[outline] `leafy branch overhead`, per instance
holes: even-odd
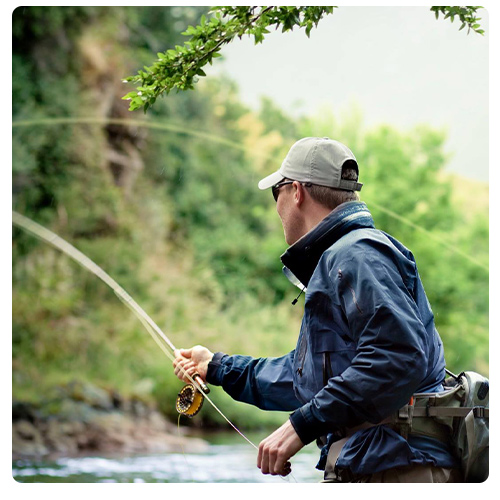
[[[124,81],[135,84],[137,88],[122,98],[130,101],[129,111],[144,108],[145,113],[159,96],[167,94],[174,89],[178,91],[192,89],[200,77],[206,76],[203,67],[212,63],[214,59],[221,56],[220,52],[223,46],[229,43],[236,37],[241,39],[244,35],[253,36],[255,44],[262,43],[266,34],[270,33],[269,28],[279,29],[283,32],[291,31],[294,27],[305,28],[305,34],[309,37],[311,31],[325,15],[332,14],[335,7],[313,6],[298,7],[288,6],[270,6],[266,7],[252,6],[223,6],[211,8],[208,19],[204,14],[196,27],[190,26],[182,34],[191,38],[181,46],[177,45],[163,53],[157,53],[158,59],[150,66],[138,71],[136,75],[127,77]],[[440,6],[431,8],[438,19],[440,13],[453,22],[456,16],[462,23],[460,30],[468,25],[468,33],[472,30],[483,35],[485,30],[480,29],[476,12],[480,7],[459,7]]]
[[[291,7],[287,6],[255,7],[248,6],[228,7],[212,7],[210,20],[203,16],[200,23],[197,27],[189,26],[183,34],[192,37],[182,46],[178,46],[163,53],[158,53],[158,60],[151,66],[138,71],[137,75],[129,77],[124,81],[138,84],[137,92],[131,92],[123,98],[131,100],[130,111],[143,107],[145,111],[153,104],[159,95],[168,94],[172,89],[183,90],[192,89],[200,76],[206,76],[202,68],[207,64],[212,64],[213,59],[219,57],[221,48],[236,37],[240,38],[244,35],[253,36],[256,44],[262,42],[269,27],[282,28],[283,32],[292,30],[295,26],[304,27],[308,36],[313,28],[325,14],[333,13],[333,7]]]
[[[455,6],[435,6],[431,7],[431,11],[435,12],[436,19],[438,19],[440,13],[444,15],[444,19],[450,18],[451,22],[453,22],[456,16],[462,23],[459,31],[463,29],[467,26],[468,28],[468,34],[472,30],[481,35],[484,35],[484,31],[478,22],[481,18],[476,17],[477,10],[484,7],[476,6],[467,6],[463,7]]]

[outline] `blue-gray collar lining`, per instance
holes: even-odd
[[[290,272],[306,287],[323,252],[343,236],[354,229],[365,228],[374,228],[373,218],[364,202],[353,201],[341,204],[328,215],[315,227],[287,249],[281,257],[283,264],[288,270],[285,274]]]

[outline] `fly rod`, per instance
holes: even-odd
[[[177,350],[172,342],[150,317],[121,286],[87,256],[56,234],[25,216],[13,211],[12,216],[13,224],[58,249],[95,275],[108,285],[118,297],[138,318],[165,354],[173,361],[174,359],[173,352]],[[258,451],[258,447],[245,436],[222,412],[208,396],[209,389],[198,374],[190,375],[183,370],[184,374],[192,384],[187,385],[180,391],[176,404],[178,412],[192,418],[201,408],[204,398],[206,398],[214,408],[235,431]]]

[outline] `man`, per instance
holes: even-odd
[[[288,460],[304,446],[316,440],[323,450],[317,468],[325,469],[325,482],[455,482],[461,479],[458,464],[449,447],[447,434],[434,422],[431,431],[412,432],[390,417],[408,403],[415,392],[442,392],[445,375],[443,346],[411,252],[391,236],[376,229],[366,205],[359,201],[357,193],[363,185],[358,182],[359,167],[353,153],[343,144],[327,138],[307,137],[293,145],[278,171],[260,181],[259,189],[272,189],[289,249],[281,256],[285,273],[305,290],[304,315],[296,349],[283,357],[254,359],[248,356],[213,353],[201,346],[178,351],[174,366],[176,375],[184,380],[183,370],[190,374],[197,372],[210,384],[219,385],[235,399],[269,410],[292,411],[288,421],[260,443],[257,464],[264,474],[289,474]]]

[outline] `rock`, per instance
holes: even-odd
[[[34,405],[28,403],[17,401],[13,401],[12,406],[12,421],[24,420],[29,422],[34,423],[36,418],[36,409]]]
[[[111,394],[111,398],[114,409],[123,409],[124,401],[123,397],[116,391],[112,389]]]
[[[19,420],[14,427],[18,435],[23,439],[29,441],[33,441],[37,440],[39,433],[35,426],[31,423],[25,420]]]
[[[113,413],[109,414],[101,414],[96,416],[89,424],[87,428],[87,433],[88,441],[87,445],[89,449],[102,452],[121,451],[127,450],[130,447],[133,440],[133,423],[131,419],[124,415],[119,413]]]
[[[151,410],[145,403],[140,400],[136,398],[135,398],[131,400],[131,405],[130,410],[132,414],[138,417],[142,417],[146,418],[151,411]]]
[[[92,421],[100,412],[86,403],[69,399],[61,401],[59,411],[54,417],[61,421],[73,421],[84,422],[84,423]]]
[[[42,435],[38,429],[30,422],[26,420],[20,420],[12,424],[12,448],[14,457],[20,456],[33,457],[38,457],[46,455],[49,453],[49,449],[45,445]]]
[[[80,437],[85,435],[86,431],[85,425],[81,422],[76,421],[68,422],[52,419],[46,423],[44,435],[47,446],[54,452],[69,455],[76,454],[80,448],[81,439]]]
[[[150,428],[151,429],[157,432],[166,432],[171,433],[175,432],[176,427],[168,422],[159,412],[154,411],[149,414],[147,418],[147,422]]]
[[[106,391],[98,387],[87,382],[75,381],[67,385],[67,389],[71,398],[77,401],[80,401],[96,409],[109,410],[114,409],[113,396]]]

